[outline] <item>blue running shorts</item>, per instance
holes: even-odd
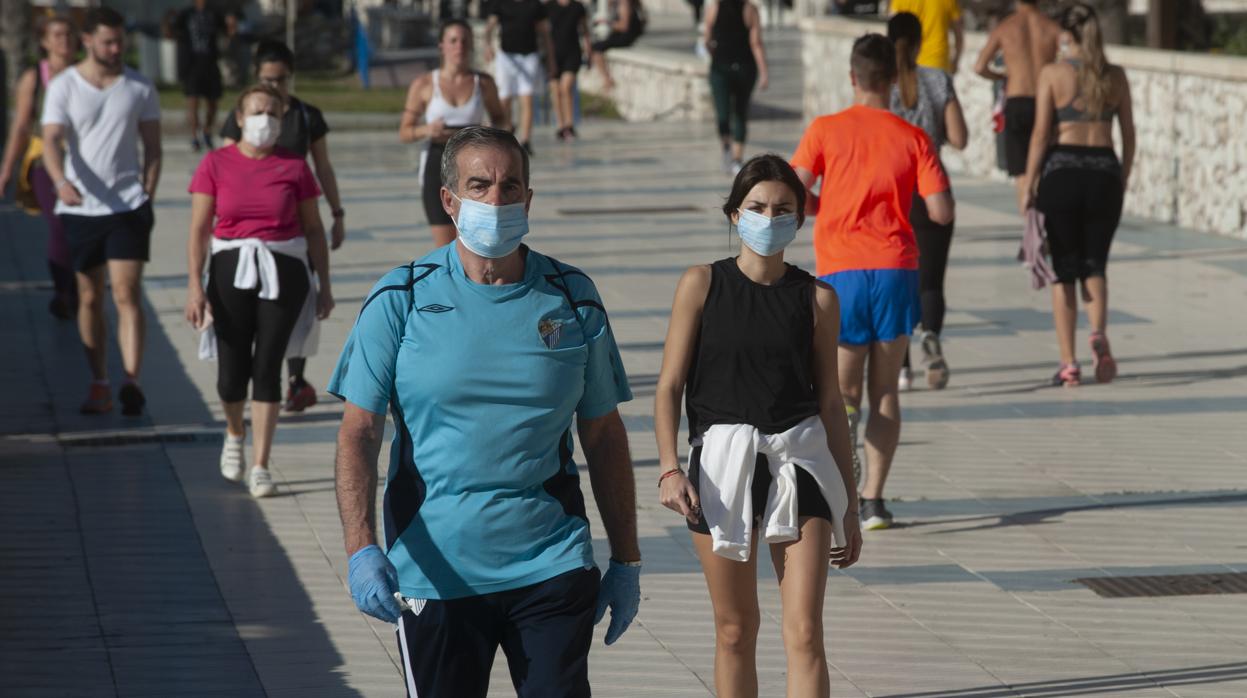
[[[849,345],[865,345],[875,342],[885,342],[910,335],[921,319],[919,292],[919,272],[915,270],[893,269],[873,269],[869,270],[848,270],[822,276],[820,280],[831,286],[839,297],[841,320],[839,343]]]

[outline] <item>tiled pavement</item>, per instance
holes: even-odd
[[[1006,187],[958,179],[958,225],[949,275],[947,350],[954,376],[948,391],[906,394],[903,442],[888,491],[901,527],[868,535],[861,564],[830,579],[825,620],[834,696],[993,698],[1007,696],[1247,696],[1247,607],[1241,594],[1107,600],[1071,581],[1079,577],[1247,571],[1247,433],[1247,243],[1128,220],[1113,247],[1111,333],[1123,372],[1117,383],[1069,390],[1044,387],[1057,358],[1044,295],[1031,292],[1014,259],[1018,227]],[[332,449],[340,407],[328,397],[305,414],[281,419],[274,458],[281,495],[258,503],[215,473],[222,419],[214,395],[214,366],[194,359],[194,336],[182,319],[191,153],[170,142],[146,290],[150,325],[145,380],[150,406],[142,420],[79,417],[75,411],[87,378],[73,327],[48,320],[39,223],[0,209],[0,376],[0,694],[7,696],[400,696],[392,630],[358,615],[344,589],[345,559],[332,493]],[[683,267],[728,255],[726,229],[716,212],[729,182],[715,171],[717,154],[704,126],[590,123],[574,147],[538,139],[532,245],[586,270],[596,280],[612,317],[637,399],[624,406],[638,479],[645,598],[637,622],[618,645],[594,645],[590,673],[598,696],[705,696],[712,685],[713,633],[706,590],[680,519],[658,506],[652,484],[657,474],[650,405],[673,287]],[[382,272],[429,249],[412,171],[413,150],[394,146],[392,134],[336,134],[331,140],[349,217],[348,243],[332,257],[338,308],[324,327],[321,354],[310,361],[309,374],[320,389],[365,292]],[[783,695],[784,667],[774,575],[763,571],[759,659],[762,695]],[[790,152],[801,124],[775,120],[755,124],[756,148]],[[689,212],[594,215],[592,209],[682,206]],[[794,246],[793,262],[811,263],[808,232]],[[502,658],[493,670],[497,696],[510,692]]]

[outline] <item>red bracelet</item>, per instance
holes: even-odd
[[[658,482],[658,486],[661,487],[662,482],[669,477],[677,473],[681,473],[683,472],[681,468],[677,467],[667,471],[660,475]]]

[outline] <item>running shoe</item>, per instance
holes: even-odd
[[[211,150],[215,149],[215,147],[211,133],[209,131],[205,130],[202,135],[202,140],[207,150]]]
[[[725,174],[730,173],[734,160],[728,147],[724,147],[722,151],[722,169]]]
[[[556,133],[556,141],[563,142],[567,140],[567,128],[559,128]]]
[[[1052,379],[1052,384],[1057,387],[1062,385],[1071,387],[1080,385],[1081,381],[1081,377],[1080,368],[1076,361],[1069,364],[1062,364]]]
[[[262,498],[272,496],[275,492],[275,487],[270,473],[267,467],[254,466],[251,469],[248,482],[250,494],[256,498]]]
[[[527,141],[520,144],[527,153],[528,153],[529,157],[535,156],[535,152],[531,145],[531,143]]]
[[[128,382],[119,390],[119,400],[122,406],[122,415],[132,417],[141,415],[146,402],[144,394],[137,384],[133,382]]]
[[[80,407],[80,413],[85,414],[104,414],[112,411],[113,407],[110,386],[106,383],[94,383],[90,384],[88,396]]]
[[[887,529],[893,526],[894,519],[892,514],[886,507],[883,499],[868,499],[862,498],[860,502],[860,514],[861,528],[866,531]]]
[[[1108,340],[1103,332],[1093,332],[1090,336],[1090,345],[1093,356],[1093,372],[1098,383],[1109,383],[1117,376],[1117,368],[1115,360],[1111,354]]]
[[[941,342],[938,335],[930,331],[924,331],[919,338],[924,357],[924,363],[927,367],[926,371],[928,386],[934,390],[942,390],[947,386],[950,375],[950,370],[943,356]]]
[[[739,160],[733,160],[731,164],[730,170],[730,174],[734,177],[743,169],[743,163]]]
[[[50,314],[54,317],[60,320],[67,320],[71,318],[75,307],[71,306],[67,299],[57,294],[50,300],[48,308]]]
[[[285,410],[291,412],[301,412],[310,407],[316,404],[318,399],[316,390],[310,383],[304,382],[293,383],[289,385],[286,401],[284,405]]]
[[[191,138],[190,145],[192,152],[196,153],[200,153],[202,150],[202,144],[198,138]]]
[[[578,138],[578,134],[576,132],[574,125],[567,128],[567,134],[570,139],[574,140]]]
[[[860,411],[854,407],[846,405],[846,415],[848,419],[850,430],[850,440],[853,472],[855,482],[861,487],[862,470],[861,461],[858,454],[858,434],[860,423]]]
[[[241,482],[244,478],[245,471],[244,464],[244,436],[232,436],[227,431],[220,458],[220,471],[223,477],[232,482]]]
[[[911,390],[913,381],[912,370],[907,367],[902,367],[898,376],[898,390],[901,392],[907,392]]]

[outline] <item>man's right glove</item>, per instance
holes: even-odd
[[[399,591],[397,570],[377,545],[369,545],[357,551],[349,560],[348,582],[352,597],[359,610],[366,614],[390,623],[397,623],[403,609],[394,597],[394,593]]]

